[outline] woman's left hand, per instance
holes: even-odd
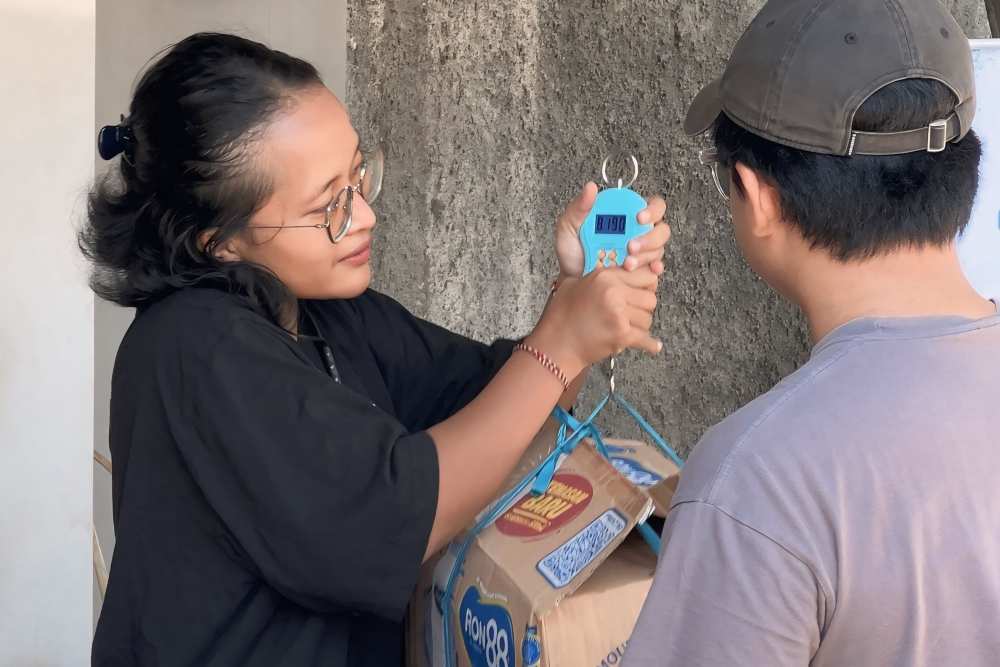
[[[597,185],[592,182],[586,184],[578,195],[566,208],[557,220],[555,234],[556,252],[560,268],[560,277],[581,277],[584,267],[584,253],[579,237],[579,230],[594,205],[598,191]],[[636,216],[640,224],[654,224],[653,229],[642,236],[632,240],[629,244],[629,255],[624,264],[625,270],[632,271],[648,266],[654,274],[659,275],[664,271],[663,256],[671,234],[669,226],[663,221],[666,210],[666,202],[658,196],[648,200],[648,206]]]

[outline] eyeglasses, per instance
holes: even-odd
[[[363,153],[358,182],[354,185],[347,185],[336,193],[324,210],[324,222],[320,224],[280,225],[251,225],[250,229],[291,229],[308,228],[325,229],[331,243],[338,244],[350,232],[353,222],[353,198],[356,193],[370,205],[374,203],[381,192],[384,169],[384,154],[380,146],[370,153]],[[343,211],[342,220],[335,226],[334,219],[338,211]]]
[[[718,152],[714,149],[700,150],[698,155],[700,163],[705,166],[710,166],[714,182],[719,192],[726,201],[730,200],[731,171],[731,167],[720,163],[718,157]]]

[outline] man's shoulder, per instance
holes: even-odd
[[[853,348],[845,346],[814,358],[766,392],[709,429],[695,447],[684,468],[681,484],[674,498],[674,504],[692,501],[724,504],[755,488],[761,492],[761,485],[773,483],[780,472],[811,462],[821,466],[821,459],[837,454],[826,445],[826,439],[812,437],[817,430],[824,430],[837,418],[825,410],[826,396],[840,384],[840,368],[846,365]]]
[[[877,442],[884,452],[903,452],[909,441],[901,435],[920,436],[918,424],[933,426],[920,400],[930,401],[940,394],[943,381],[956,388],[947,399],[957,403],[963,390],[976,402],[985,394],[992,394],[1000,340],[1000,317],[974,321],[957,318],[862,320],[843,326],[837,334],[818,344],[808,362],[764,394],[710,429],[696,446],[685,469],[675,502],[690,500],[716,502],[725,494],[737,502],[741,493],[761,490],[761,485],[790,485],[805,476],[834,475],[854,457],[866,455],[866,448]]]

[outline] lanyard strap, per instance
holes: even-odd
[[[341,383],[341,379],[338,368],[337,368],[332,351],[328,344],[324,342],[321,345],[323,359],[330,375],[337,384]]]

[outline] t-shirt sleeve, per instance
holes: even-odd
[[[365,326],[371,348],[391,394],[400,420],[412,429],[426,429],[450,417],[474,399],[491,380],[511,356],[516,341],[500,339],[491,345],[481,343],[416,317],[391,298],[372,290],[356,301]]]
[[[410,433],[394,418],[373,405],[363,396],[337,383],[299,356],[290,337],[260,320],[239,320],[214,344],[186,341],[177,366],[159,372],[176,374],[181,396],[164,396],[177,404],[168,411],[171,429],[190,474],[258,574],[276,590],[299,605],[321,612],[368,612],[394,621],[401,618],[416,582],[437,507],[438,467],[435,445],[425,432]]]
[[[806,667],[819,646],[818,602],[820,590],[809,566],[778,544],[708,502],[684,502],[671,510],[664,531],[664,543],[654,581],[623,660],[626,667],[718,667],[734,665],[767,665],[773,667]]]

